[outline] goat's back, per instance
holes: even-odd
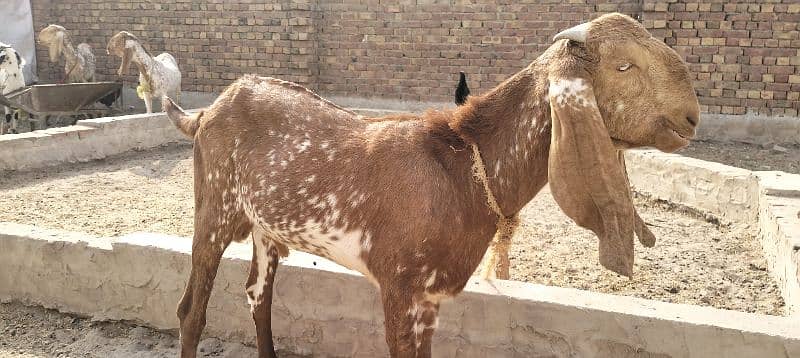
[[[433,133],[429,121],[403,116],[381,120],[368,120],[323,99],[301,86],[276,79],[246,76],[234,82],[198,119],[199,126],[195,136],[195,194],[200,202],[208,201],[210,195],[222,195],[221,210],[233,210],[278,242],[292,248],[323,256],[370,276],[390,269],[383,258],[396,255],[413,256],[429,237],[468,246],[470,265],[477,265],[488,240],[462,242],[464,237],[489,237],[494,231],[493,214],[487,209],[482,191],[473,183],[468,151],[452,149],[446,137]],[[446,244],[436,249],[435,255],[445,258],[450,254]]]

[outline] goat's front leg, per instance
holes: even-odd
[[[256,228],[253,232],[253,256],[248,280],[246,286],[248,301],[251,306],[251,313],[256,326],[258,354],[260,358],[277,358],[274,348],[271,327],[271,307],[273,292],[273,284],[280,254],[277,245]]]
[[[146,109],[146,113],[152,113],[152,99],[153,101],[152,94],[150,93],[145,93],[143,97],[145,103]]]
[[[408,295],[397,292],[409,289],[405,287],[400,290],[382,289],[383,306],[385,317],[386,340],[390,350],[391,358],[431,358],[431,346],[433,334],[438,323],[438,314],[439,304],[422,299],[413,299]]]

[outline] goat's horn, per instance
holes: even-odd
[[[583,43],[585,42],[589,31],[590,23],[586,22],[588,23],[583,23],[562,31],[553,37],[553,42],[563,39],[567,39],[578,42]]]

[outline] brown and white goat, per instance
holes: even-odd
[[[253,258],[246,290],[256,328],[259,356],[274,357],[270,308],[278,259],[291,248],[323,256],[363,274],[379,288],[384,309],[386,338],[392,357],[429,357],[440,301],[462,291],[498,229],[499,217],[511,218],[549,181],[560,208],[580,225],[593,230],[599,237],[600,264],[623,275],[632,275],[635,216],[626,179],[618,155],[618,147],[652,146],[670,152],[686,146],[698,123],[699,108],[686,65],[677,54],[627,15],[609,14],[561,33],[556,42],[529,66],[484,95],[470,97],[466,104],[451,110],[368,120],[325,100],[299,85],[271,78],[246,76],[231,84],[208,109],[190,116],[165,98],[165,110],[181,131],[194,139],[195,221],[191,274],[178,310],[183,357],[193,357],[205,322],[205,312],[221,255],[230,242],[253,237]]]

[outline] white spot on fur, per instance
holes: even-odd
[[[425,287],[426,289],[432,287],[435,282],[437,271],[437,269],[433,269],[435,270],[432,270],[430,275],[428,279],[427,279],[425,283]]]
[[[326,200],[331,208],[336,207],[337,201],[337,197],[333,194],[329,194],[326,196]]]
[[[371,250],[372,244],[371,239],[370,237],[366,237],[362,240],[361,244],[362,248],[362,252],[367,253]]]
[[[408,315],[414,317],[412,316],[416,316],[418,311],[419,311],[419,305],[415,304],[407,311],[407,313]]]
[[[298,153],[302,153],[308,149],[310,147],[311,143],[309,139],[305,139],[302,143],[297,146],[298,152]]]
[[[420,336],[421,336],[424,331],[426,327],[422,322],[416,321],[413,327],[413,331],[415,335]],[[421,341],[417,338],[416,345],[418,348],[421,344]]]
[[[251,313],[255,310],[255,306],[261,304],[264,287],[266,282],[268,261],[267,252],[272,243],[267,244],[263,240],[263,236],[256,233],[260,231],[259,229],[255,229],[252,237],[255,243],[255,249],[258,273],[257,274],[256,282],[246,289],[248,302],[251,307]]]
[[[550,82],[549,95],[555,97],[558,105],[561,106],[571,105],[583,107],[589,106],[591,102],[587,97],[585,92],[589,89],[583,78],[577,78],[573,79],[560,79]]]

